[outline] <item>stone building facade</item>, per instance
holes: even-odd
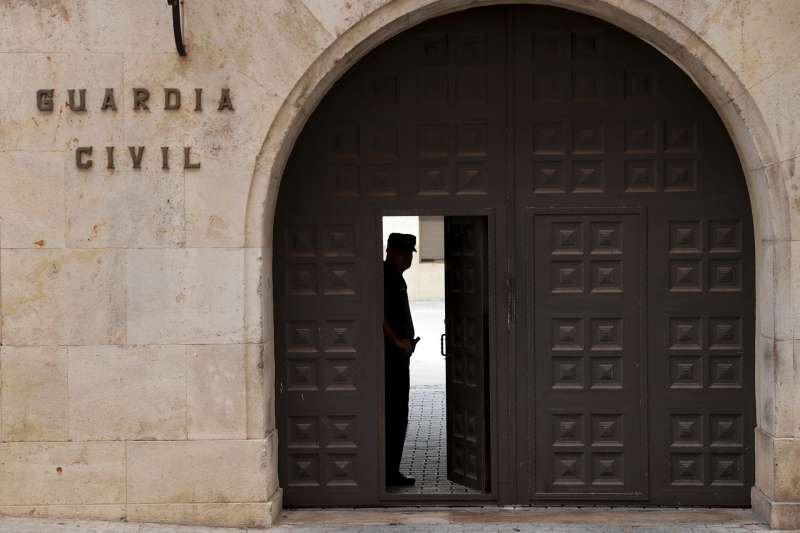
[[[184,0],[185,58],[176,53],[170,12],[163,0],[5,0],[0,3],[0,253],[1,376],[0,407],[0,513],[223,525],[269,525],[281,508],[275,411],[271,245],[278,189],[285,164],[306,119],[330,87],[358,59],[391,36],[432,17],[495,2],[456,0],[280,0],[223,2]],[[751,505],[774,528],[800,527],[800,181],[800,3],[793,0],[551,0],[538,2],[577,11],[608,21],[656,47],[692,78],[720,115],[738,151],[752,203],[756,245],[756,474]]]

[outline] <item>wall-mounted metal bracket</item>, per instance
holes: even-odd
[[[183,0],[167,0],[167,4],[172,7],[172,16],[174,37],[177,50],[180,56],[186,56],[187,54],[183,40]]]

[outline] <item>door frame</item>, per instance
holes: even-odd
[[[499,482],[504,471],[513,467],[513,459],[498,452],[499,435],[505,426],[513,421],[509,404],[501,409],[501,401],[498,396],[500,378],[499,373],[504,366],[498,363],[509,356],[510,335],[497,327],[503,313],[498,313],[498,305],[508,305],[501,298],[497,283],[499,269],[496,260],[498,252],[505,248],[498,239],[504,236],[498,227],[499,217],[495,208],[464,209],[458,208],[410,207],[406,208],[375,208],[371,214],[372,218],[381,230],[376,232],[375,252],[376,284],[375,290],[377,309],[383,309],[383,282],[382,271],[379,267],[382,262],[385,245],[383,241],[382,218],[394,216],[483,216],[487,217],[489,256],[487,260],[488,267],[489,351],[488,356],[489,388],[488,392],[489,404],[489,491],[485,493],[448,495],[426,494],[398,494],[387,491],[385,475],[385,407],[384,402],[385,392],[383,356],[378,359],[377,372],[380,377],[377,384],[379,402],[377,431],[379,504],[386,506],[428,505],[474,505],[479,502],[502,504],[504,499],[500,497]],[[383,346],[383,333],[378,327],[375,332],[375,346]],[[506,384],[515,373],[506,371]]]

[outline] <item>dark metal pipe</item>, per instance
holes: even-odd
[[[177,50],[180,56],[186,56],[187,54],[183,40],[182,29],[181,10],[180,5],[183,0],[167,0],[168,5],[172,7],[172,16],[174,37]]]

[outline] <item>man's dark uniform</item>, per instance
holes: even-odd
[[[387,477],[398,474],[408,422],[408,410],[410,380],[409,376],[410,356],[390,340],[384,336],[385,356],[386,425],[386,463]],[[384,262],[384,317],[398,338],[414,339],[414,328],[410,310],[406,284],[402,276],[389,262]]]

